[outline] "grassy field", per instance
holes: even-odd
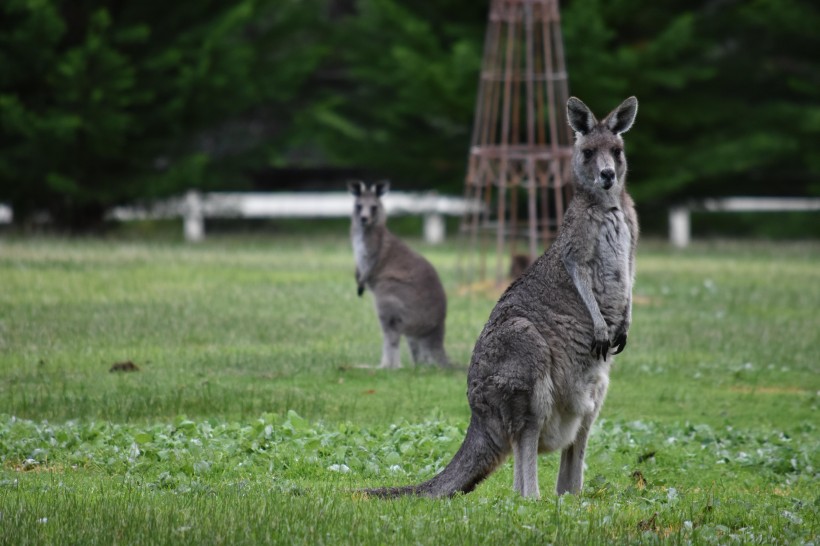
[[[586,487],[581,495],[556,498],[553,491],[558,455],[540,458],[541,501],[522,500],[513,491],[510,461],[472,493],[446,500],[412,499],[379,502],[350,492],[357,487],[420,482],[445,465],[462,441],[468,418],[465,371],[474,342],[495,301],[493,294],[460,291],[456,246],[428,247],[411,240],[438,268],[450,297],[447,348],[460,367],[452,370],[413,367],[404,346],[402,371],[363,370],[380,359],[380,334],[370,296],[356,298],[351,251],[346,238],[222,237],[192,247],[181,243],[9,238],[0,242],[0,544],[441,544],[578,543],[769,544],[818,543],[820,502],[820,314],[820,245],[713,243],[675,252],[658,243],[644,243],[639,254],[634,319],[629,346],[614,365],[609,396],[589,442]],[[112,364],[131,361],[139,371],[111,373]]]

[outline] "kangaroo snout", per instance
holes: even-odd
[[[612,169],[605,169],[600,172],[600,177],[602,185],[605,190],[609,190],[614,184],[615,180],[615,171]]]

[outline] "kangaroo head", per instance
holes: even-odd
[[[355,225],[366,229],[378,225],[385,225],[385,213],[381,198],[382,195],[386,194],[389,188],[389,182],[385,181],[378,182],[369,186],[360,181],[348,182],[348,189],[355,197],[352,221]]]
[[[567,113],[569,124],[576,134],[576,138],[572,160],[576,184],[591,191],[601,191],[608,192],[613,188],[621,190],[625,181],[625,175],[627,167],[621,134],[630,129],[636,117],[638,105],[637,99],[633,96],[627,99],[599,123],[587,106],[577,98],[571,97],[567,103]]]

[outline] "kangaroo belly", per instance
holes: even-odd
[[[546,452],[559,451],[573,443],[581,423],[581,417],[575,415],[565,414],[556,414],[546,422],[542,429],[539,439],[539,452]]]
[[[545,452],[561,450],[574,442],[582,422],[589,417],[595,417],[602,407],[608,386],[608,364],[599,364],[597,360],[588,366],[578,363],[573,365],[573,372],[563,375],[562,379],[555,383],[551,407],[543,408],[545,417],[539,440],[539,450]]]
[[[372,289],[374,294],[374,301],[378,316],[383,323],[387,323],[394,329],[405,335],[417,337],[422,337],[440,329],[444,322],[446,308],[442,299],[438,298],[425,297],[420,291],[399,283],[377,282]]]

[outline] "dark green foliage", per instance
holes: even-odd
[[[344,165],[364,165],[399,182],[417,188],[441,187],[451,192],[461,192],[467,155],[488,8],[482,3],[451,0],[445,2],[423,3],[392,0],[363,0],[358,2],[358,11],[345,19],[340,26],[336,56],[344,68],[343,77],[349,85],[344,92],[328,96],[315,113],[323,145],[332,158]]]
[[[794,1],[648,3],[644,0],[576,0],[562,3],[563,27],[572,93],[582,97],[598,112],[633,93],[641,99],[639,122],[630,138],[633,192],[641,205],[656,205],[706,195],[799,195],[820,193],[816,183],[820,168],[814,148],[820,129],[820,68],[814,51],[820,49],[817,28],[820,23],[818,8]],[[419,187],[437,186],[459,192],[463,179],[488,5],[456,0],[422,8],[407,0],[359,0],[357,11],[343,22],[337,54],[350,87],[327,98],[316,111],[321,145],[330,158],[343,164],[365,165],[401,183]]]
[[[317,2],[259,0],[184,3],[89,0],[76,2],[10,0],[0,6],[0,199],[10,200],[19,218],[36,209],[47,209],[59,223],[76,228],[98,220],[106,207],[123,201],[172,194],[190,186],[229,186],[243,158],[258,149],[263,137],[274,140],[280,127],[277,119],[300,92],[322,52],[310,35],[322,29],[315,13]],[[269,134],[261,135],[255,124],[269,119]]]
[[[489,3],[466,0],[419,2],[412,0],[243,0],[236,2],[169,3],[102,0],[8,0],[0,4],[0,200],[12,202],[18,219],[37,209],[47,209],[63,224],[74,225],[96,218],[111,204],[178,193],[189,187],[230,189],[248,185],[247,172],[270,168],[353,168],[393,179],[395,187],[462,191]],[[629,138],[632,193],[647,213],[675,201],[707,195],[820,195],[820,160],[814,149],[820,137],[820,9],[800,0],[709,1],[652,3],[645,0],[570,0],[560,3],[571,91],[600,113],[632,93],[640,99],[638,122]]]
[[[820,39],[815,29],[820,22],[820,11],[807,3],[795,1],[713,2],[677,2],[653,5],[637,0],[614,2],[579,0],[570,3],[564,15],[572,90],[604,108],[614,97],[635,93],[641,100],[639,123],[630,139],[633,195],[645,205],[709,195],[799,195],[820,193],[815,181],[820,170],[814,149],[820,133],[820,65],[814,52],[820,47]],[[582,20],[591,27],[577,26]]]

